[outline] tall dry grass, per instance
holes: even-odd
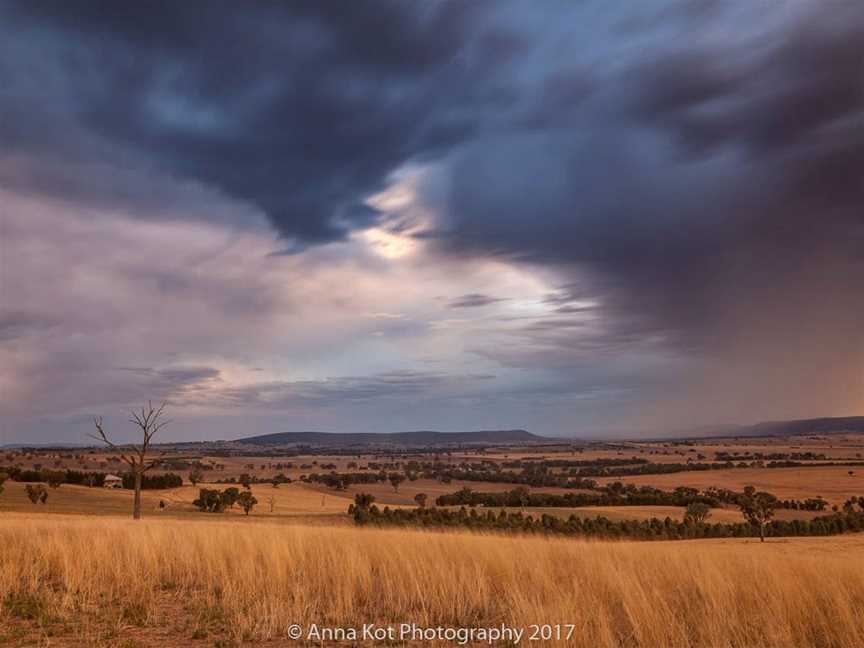
[[[572,640],[553,645],[682,647],[689,646],[863,646],[864,638],[864,565],[859,557],[795,549],[798,545],[744,542],[622,543],[391,530],[289,526],[230,522],[39,519],[5,519],[0,529],[0,595],[6,602],[4,615],[15,614],[15,601],[26,601],[60,618],[81,620],[119,608],[139,626],[159,626],[191,613],[218,618],[235,638],[262,640],[284,637],[290,623],[350,626],[369,622],[456,626],[575,624]]]

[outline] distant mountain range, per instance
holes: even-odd
[[[494,443],[531,443],[548,442],[552,440],[520,429],[513,430],[490,430],[463,432],[418,431],[391,433],[339,433],[317,432],[287,432],[268,434],[238,439],[234,442],[257,445],[293,445],[297,444],[342,446],[349,445],[375,445],[388,444],[413,446]]]

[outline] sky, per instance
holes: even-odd
[[[306,430],[375,432],[517,428],[560,436],[655,434],[723,423],[864,413],[864,13],[859,2],[640,1],[456,1],[126,2],[0,0],[0,443],[84,442],[97,414],[118,439],[132,438],[125,411],[150,399],[165,402],[173,420],[163,440],[231,439],[261,433]]]

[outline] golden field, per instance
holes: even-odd
[[[345,511],[358,491],[373,494],[379,506],[412,507],[418,492],[433,498],[466,487],[485,492],[511,490],[516,483],[420,480],[402,482],[397,493],[388,482],[354,485],[341,491],[298,480],[301,474],[354,469],[347,464],[381,461],[381,456],[343,456],[202,458],[220,467],[206,471],[199,487],[187,486],[142,492],[144,521],[129,520],[133,492],[67,484],[49,489],[47,504],[31,504],[22,482],[6,480],[0,502],[0,645],[119,648],[279,646],[306,645],[287,636],[292,623],[361,628],[365,623],[455,627],[509,626],[530,631],[531,624],[573,625],[570,640],[530,641],[525,637],[519,645],[654,647],[856,647],[864,644],[864,534],[816,538],[703,540],[670,542],[608,541],[555,537],[356,527]],[[741,468],[608,478],[671,490],[680,485],[740,489],[751,484],[785,498],[825,497],[833,505],[864,492],[864,466],[804,466],[793,468]],[[453,453],[449,461],[527,458],[610,458],[639,455],[653,462],[680,462],[692,449],[669,443],[645,444],[620,449],[603,445],[575,454],[567,449],[507,449],[497,453]],[[201,488],[226,488],[214,481],[247,472],[265,481],[281,471],[296,481],[276,487],[261,481],[250,486],[259,503],[247,518],[238,506],[219,514],[199,512],[192,503]],[[837,457],[856,457],[863,439],[813,438],[772,443],[698,444],[694,449],[711,457],[715,450],[768,451],[816,450]],[[591,517],[601,515],[614,520],[683,517],[683,507],[632,505],[524,509],[524,514]],[[114,464],[106,453],[70,455],[48,451],[14,455],[16,466],[91,469]],[[710,522],[737,522],[743,519],[737,507],[712,508]],[[776,519],[812,518],[817,512],[777,509]],[[532,492],[567,493],[578,489],[532,488]],[[275,465],[289,460],[294,466],[281,470]]]
[[[535,645],[684,647],[689,646],[832,646],[853,648],[864,644],[864,539],[859,536],[775,541],[609,542],[411,530],[275,524],[243,518],[133,520],[59,515],[4,513],[0,534],[0,595],[3,601],[0,639],[6,645],[95,646],[205,646],[241,644],[303,645],[285,638],[291,623],[350,626],[410,622],[426,626],[527,626],[538,623],[574,624],[570,641],[530,642]]]

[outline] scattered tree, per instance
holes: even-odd
[[[691,502],[687,507],[684,517],[685,523],[692,524],[700,524],[705,523],[710,516],[710,508],[707,504],[700,502]]]
[[[244,473],[239,476],[238,482],[246,489],[250,491],[251,487],[252,480],[249,474]]]
[[[26,484],[26,492],[28,497],[33,504],[39,503],[44,504],[47,502],[48,492],[44,485],[40,484]]]
[[[403,474],[394,472],[389,474],[388,478],[390,482],[394,489],[394,492],[398,493],[399,486],[407,479]]]
[[[241,506],[247,516],[248,516],[253,507],[258,503],[257,499],[252,494],[250,491],[244,491],[239,494],[237,499],[237,503]]]
[[[777,503],[777,499],[774,495],[764,492],[757,492],[753,486],[747,486],[744,490],[744,494],[739,500],[739,507],[746,521],[750,524],[759,527],[760,535],[760,541],[764,543],[765,537],[765,529],[767,525],[773,517]]]
[[[420,508],[425,508],[428,497],[425,493],[417,493],[414,498],[415,502],[417,503]]]
[[[123,450],[125,446],[119,446],[111,442],[104,431],[102,417],[93,418],[98,434],[89,436],[106,445],[112,449],[121,452],[120,459],[130,466],[134,481],[133,519],[141,519],[141,487],[144,474],[155,465],[156,461],[147,460],[153,436],[171,421],[161,419],[165,405],[163,402],[157,409],[152,406],[152,402],[148,402],[148,406],[141,408],[140,412],[132,411],[130,421],[139,427],[142,435],[142,441],[140,445],[129,444],[130,451]]]
[[[189,474],[189,480],[192,485],[195,486],[203,480],[203,474],[201,470],[195,467]]]

